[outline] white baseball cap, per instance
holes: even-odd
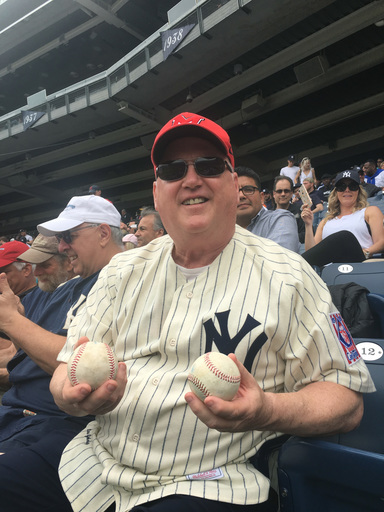
[[[91,195],[85,196],[74,196],[69,202],[66,207],[57,218],[38,225],[37,228],[39,232],[45,236],[49,236],[75,228],[85,222],[99,224],[104,223],[111,226],[120,227],[121,215],[111,202],[106,199],[99,196]]]

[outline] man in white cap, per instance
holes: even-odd
[[[64,511],[67,498],[75,512],[130,511],[171,512],[205,510],[213,512],[259,512],[268,510],[269,481],[249,460],[267,440],[282,434],[319,435],[355,428],[362,415],[362,393],[375,390],[367,369],[351,341],[346,354],[332,321],[342,321],[323,282],[301,257],[236,225],[238,183],[229,136],[220,126],[203,116],[185,112],[171,119],[157,135],[151,152],[156,181],[153,186],[154,203],[169,234],[155,239],[144,247],[118,254],[102,271],[78,320],[71,325],[66,345],[57,358],[63,362],[56,370],[51,382],[51,389],[59,406],[75,416],[97,412],[96,421],[91,423],[69,443],[62,456],[59,472],[61,481],[48,496],[52,509]],[[231,402],[210,395],[203,402],[188,389],[187,375],[196,358],[210,351],[231,354],[241,373],[240,390]],[[94,390],[86,384],[72,386],[67,377],[67,363],[74,345],[80,340],[99,339],[113,346],[120,360],[117,377]],[[41,483],[36,478],[21,485],[44,495]],[[29,512],[38,512],[39,508],[29,506]]]
[[[49,384],[52,373],[57,365],[57,355],[65,342],[68,326],[84,305],[86,298],[100,271],[115,254],[122,251],[120,224],[120,214],[110,202],[98,196],[73,197],[59,217],[38,226],[39,231],[46,236],[56,235],[59,241],[59,251],[68,256],[78,278],[70,280],[52,292],[42,311],[31,308],[28,319],[18,312],[16,299],[8,286],[5,274],[0,274],[0,327],[20,349],[8,365],[12,388],[4,394],[0,411],[0,457],[0,480],[4,474],[13,474],[17,481],[29,477],[23,472],[27,467],[29,458],[37,454],[48,461],[55,474],[63,447],[92,417],[77,419],[69,416],[58,409],[49,391]]]

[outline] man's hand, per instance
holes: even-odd
[[[24,309],[18,296],[16,296],[10,288],[5,273],[1,273],[0,276],[0,330],[7,333],[6,326],[11,324],[16,319],[19,314],[24,314]]]
[[[241,383],[238,391],[233,400],[228,401],[212,396],[207,397],[203,402],[195,395],[191,392],[186,393],[185,398],[191,409],[198,418],[210,428],[216,429],[221,432],[242,432],[257,429],[262,430],[263,426],[267,424],[270,411],[270,405],[268,395],[259,386],[254,378],[237,359],[233,353],[228,356],[237,364],[241,377]]]
[[[255,430],[267,430],[302,436],[330,435],[339,432],[347,432],[359,425],[363,412],[363,402],[361,394],[336,383],[324,381],[313,382],[305,386],[296,392],[278,393],[264,392],[258,385],[254,378],[236,358],[233,353],[229,355],[236,363],[241,373],[241,384],[238,392],[232,401],[225,401],[213,396],[207,397],[202,403],[192,392],[186,393],[185,398],[191,409],[198,418],[210,428],[223,432],[239,432]]]
[[[126,370],[126,364],[120,361],[118,368],[116,379],[107,381],[94,391],[88,384],[79,384],[73,387],[67,376],[67,363],[61,363],[56,370],[51,380],[50,389],[59,408],[71,415],[79,417],[90,415],[100,415],[105,414],[113,410],[118,404],[123,396],[127,381]],[[89,341],[86,337],[82,337],[77,343],[75,348],[81,344]]]

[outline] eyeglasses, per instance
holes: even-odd
[[[196,172],[200,176],[206,178],[216,177],[224,173],[224,172],[227,167],[230,172],[234,172],[228,162],[218,157],[200,157],[192,162]],[[190,163],[183,160],[176,160],[171,162],[167,162],[159,165],[156,169],[156,176],[164,181],[178,181],[185,177]]]
[[[345,182],[344,182],[337,184],[335,187],[337,192],[344,192],[347,188],[351,191],[355,191],[359,190],[360,186],[359,184],[355,182],[351,182],[347,183]]]
[[[59,243],[62,239],[65,243],[70,244],[73,242],[73,233],[86,229],[99,226],[99,224],[90,224],[85,226],[70,230],[55,235]]]
[[[293,192],[293,190],[287,189],[281,189],[277,190],[276,188],[275,193],[278,194],[287,194],[291,192]]]
[[[243,192],[241,193],[245,196],[253,195],[257,189],[258,191],[259,189],[259,188],[254,186],[250,186],[244,186],[239,188],[239,192]]]

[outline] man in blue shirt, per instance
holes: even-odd
[[[272,211],[263,207],[263,194],[260,179],[257,173],[249,168],[240,166],[234,169],[238,173],[239,191],[239,196],[237,208],[237,224],[257,235],[274,241],[280,245],[295,252],[299,253],[299,242],[297,226],[295,218],[293,214],[286,210],[280,209]]]
[[[369,159],[364,163],[363,168],[365,175],[365,182],[367,183],[376,185],[377,187],[384,188],[384,174],[383,169],[378,169],[374,160],[373,159]]]
[[[18,312],[18,300],[8,286],[5,274],[0,274],[0,327],[20,349],[8,365],[12,388],[4,394],[0,411],[0,477],[5,474],[15,474],[15,483],[29,477],[23,473],[26,461],[37,454],[49,463],[55,475],[63,447],[90,421],[92,417],[75,418],[66,414],[57,407],[49,390],[51,376],[58,363],[55,359],[65,342],[68,325],[84,305],[86,298],[100,271],[115,254],[122,251],[120,224],[120,214],[110,202],[98,196],[73,197],[58,218],[38,226],[39,231],[46,235],[58,234],[60,252],[67,253],[74,270],[80,277],[69,281],[55,290],[43,307],[29,308],[29,319]]]

